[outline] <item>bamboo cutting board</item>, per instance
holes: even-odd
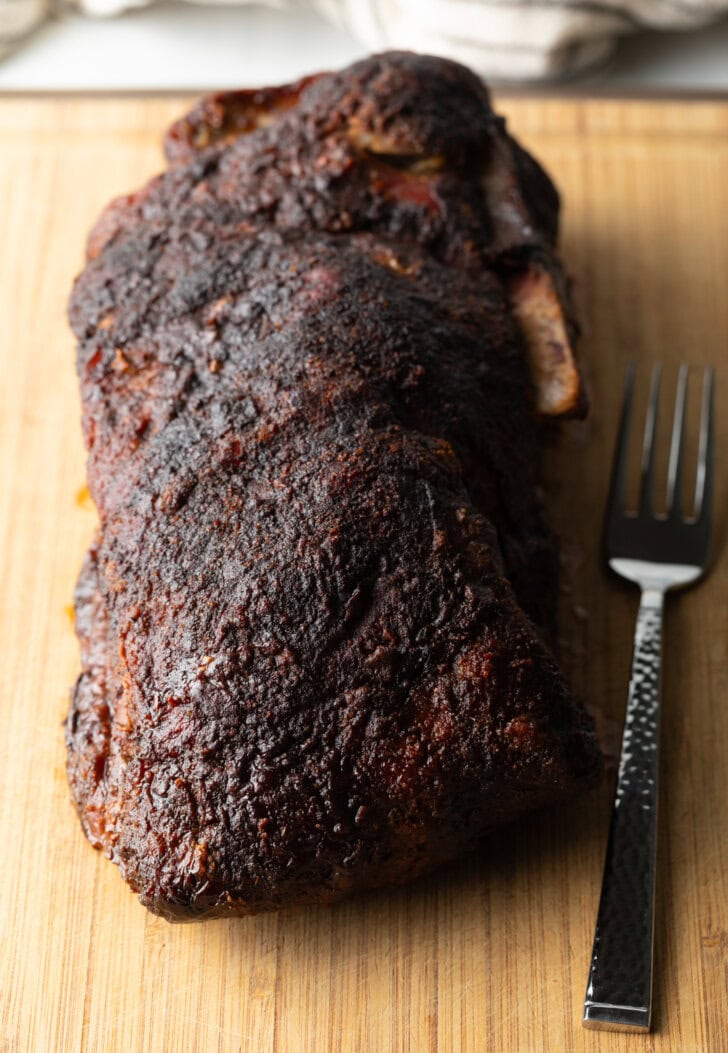
[[[598,561],[597,542],[625,362],[685,361],[717,365],[719,465],[717,550],[725,543],[728,373],[728,104],[503,100],[512,128],[552,170],[566,198],[564,248],[586,324],[582,350],[594,398],[591,421],[571,428],[548,456],[548,472],[574,581],[567,599],[567,660],[576,688],[596,711],[613,761],[597,793],[492,836],[477,855],[407,889],[384,892],[338,906],[176,928],[146,913],[108,863],[85,842],[67,796],[61,723],[79,660],[68,608],[82,553],[93,531],[94,514],[83,494],[84,466],[72,345],[63,310],[88,226],[110,196],[135,188],[160,167],[159,134],[185,105],[176,99],[0,100],[0,430],[0,543],[2,638],[0,771],[3,847],[0,857],[0,1048],[4,1051],[246,1051],[288,1053],[471,1053],[669,1051],[727,1051],[728,855],[725,820],[728,797],[728,561],[721,553],[706,584],[668,605],[654,1034],[642,1037],[582,1031],[580,1021],[614,778],[615,739],[624,710],[636,596],[606,576]]]

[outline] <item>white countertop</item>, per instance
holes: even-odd
[[[284,12],[252,7],[208,7],[168,3],[132,11],[112,20],[97,20],[70,14],[41,28],[16,52],[0,63],[0,91],[151,90],[191,91],[282,82],[316,70],[341,66],[364,55],[368,50],[345,31],[332,27],[307,11]],[[716,25],[693,33],[646,34],[624,40],[608,67],[569,83],[569,90],[598,91],[728,92],[728,19]]]

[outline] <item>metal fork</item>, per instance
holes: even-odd
[[[640,587],[641,598],[636,627],[632,668],[617,784],[582,1022],[589,1029],[648,1032],[651,1020],[655,874],[657,834],[657,801],[662,619],[665,593],[693,584],[706,572],[709,555],[713,485],[713,370],[704,373],[694,513],[690,518],[682,511],[683,447],[688,370],[683,364],[679,372],[668,468],[666,514],[654,512],[655,438],[661,371],[657,365],[653,372],[643,440],[640,491],[637,512],[625,511],[630,421],[634,389],[634,366],[628,373],[605,525],[605,546],[609,566],[617,574]]]

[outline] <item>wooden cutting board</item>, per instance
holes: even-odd
[[[144,911],[113,868],[87,845],[68,799],[61,723],[79,660],[67,604],[95,516],[86,499],[72,341],[64,319],[65,302],[90,223],[110,196],[133,189],[160,167],[159,134],[185,106],[181,99],[4,99],[0,100],[0,430],[0,557],[2,588],[0,783],[2,789],[0,1047],[3,1051],[276,1051],[288,1053],[509,1053],[513,1051],[724,1051],[728,1049],[726,970],[728,955],[728,651],[725,469],[728,437],[728,104],[503,99],[512,128],[552,170],[566,198],[564,247],[585,321],[583,353],[594,399],[591,421],[570,428],[547,461],[574,582],[567,600],[567,663],[576,687],[599,714],[613,760],[599,792],[492,836],[477,855],[413,887],[358,899],[331,909],[312,909],[242,920],[173,927]],[[630,357],[645,369],[657,357],[669,364],[666,387],[671,388],[677,361],[717,365],[719,462],[717,562],[707,582],[668,607],[654,1034],[646,1037],[584,1032],[580,1023],[614,777],[614,740],[625,704],[636,596],[607,577],[598,560],[598,535],[625,364]]]

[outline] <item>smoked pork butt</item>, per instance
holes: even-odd
[[[599,776],[600,755],[589,716],[571,697],[552,654],[559,562],[538,489],[541,418],[583,412],[566,281],[554,252],[559,198],[544,171],[509,135],[478,78],[454,62],[391,52],[285,88],[212,95],[170,129],[166,141],[169,168],[140,191],[112,202],[89,236],[87,263],[73,290],[69,315],[77,340],[89,487],[101,521],[76,591],[76,622],[83,662],[67,722],[68,778],[87,838],[115,862],[147,908],[170,919],[246,914],[293,904],[331,901],[359,890],[405,882],[472,847],[491,828],[583,790]]]

